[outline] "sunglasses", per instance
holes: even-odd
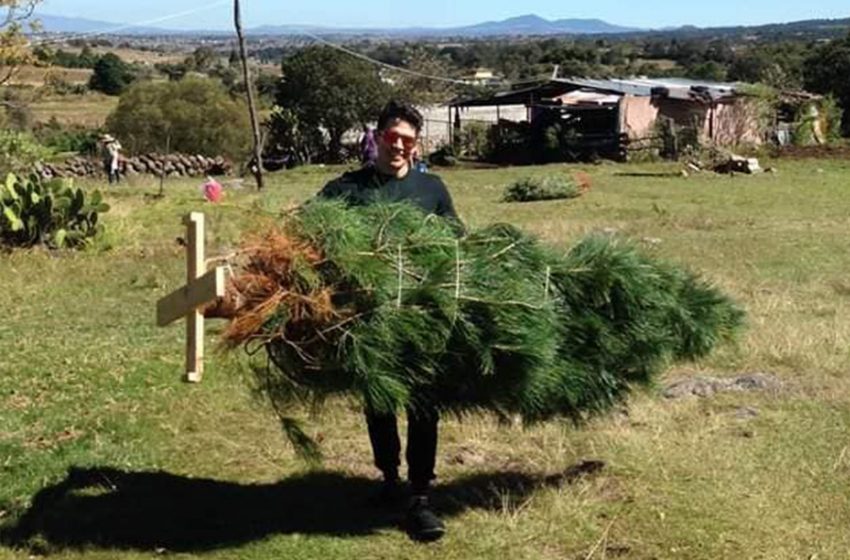
[[[385,143],[391,146],[395,146],[398,141],[401,140],[404,150],[409,151],[415,147],[416,143],[416,138],[411,136],[404,135],[392,130],[387,130],[383,132],[382,137]]]

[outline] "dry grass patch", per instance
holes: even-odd
[[[61,124],[70,125],[81,125],[94,128],[104,126],[107,117],[117,105],[119,98],[102,94],[91,92],[84,95],[70,95],[41,99],[30,104],[32,110],[37,122],[47,122],[54,118]]]

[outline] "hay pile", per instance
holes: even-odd
[[[743,312],[721,292],[684,269],[647,257],[624,239],[589,235],[563,256],[509,225],[493,225],[457,238],[450,223],[399,203],[350,209],[335,201],[314,201],[288,217],[280,229],[246,245],[229,294],[239,294],[224,338],[230,347],[265,348],[271,366],[257,371],[261,385],[283,417],[293,398],[321,399],[333,393],[354,394],[376,412],[391,412],[427,404],[452,412],[484,410],[537,422],[557,415],[578,419],[606,409],[626,395],[631,384],[645,384],[670,361],[703,357],[742,325]]]

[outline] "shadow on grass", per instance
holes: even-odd
[[[62,482],[42,489],[34,498],[32,505],[15,524],[0,531],[0,542],[12,547],[49,549],[99,547],[112,549],[165,550],[180,552],[202,551],[232,546],[262,539],[270,535],[295,533],[340,536],[365,536],[384,528],[399,526],[400,513],[384,511],[369,504],[370,498],[378,489],[378,483],[369,479],[334,473],[313,473],[286,479],[274,484],[243,485],[237,483],[184,477],[162,472],[128,472],[109,468],[73,469]],[[602,468],[601,462],[586,462],[571,467],[562,473],[546,476],[512,472],[478,474],[437,487],[434,492],[435,505],[442,515],[452,516],[471,508],[500,509],[522,501],[537,489],[562,485]]]

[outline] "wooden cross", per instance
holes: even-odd
[[[187,284],[159,300],[157,304],[157,325],[165,326],[182,317],[186,317],[186,349],[185,380],[194,383],[201,382],[203,373],[204,337],[204,317],[199,308],[205,304],[225,295],[225,267],[218,267],[206,272],[204,241],[204,213],[192,212],[184,217],[183,222],[187,227],[186,244],[187,266]]]

